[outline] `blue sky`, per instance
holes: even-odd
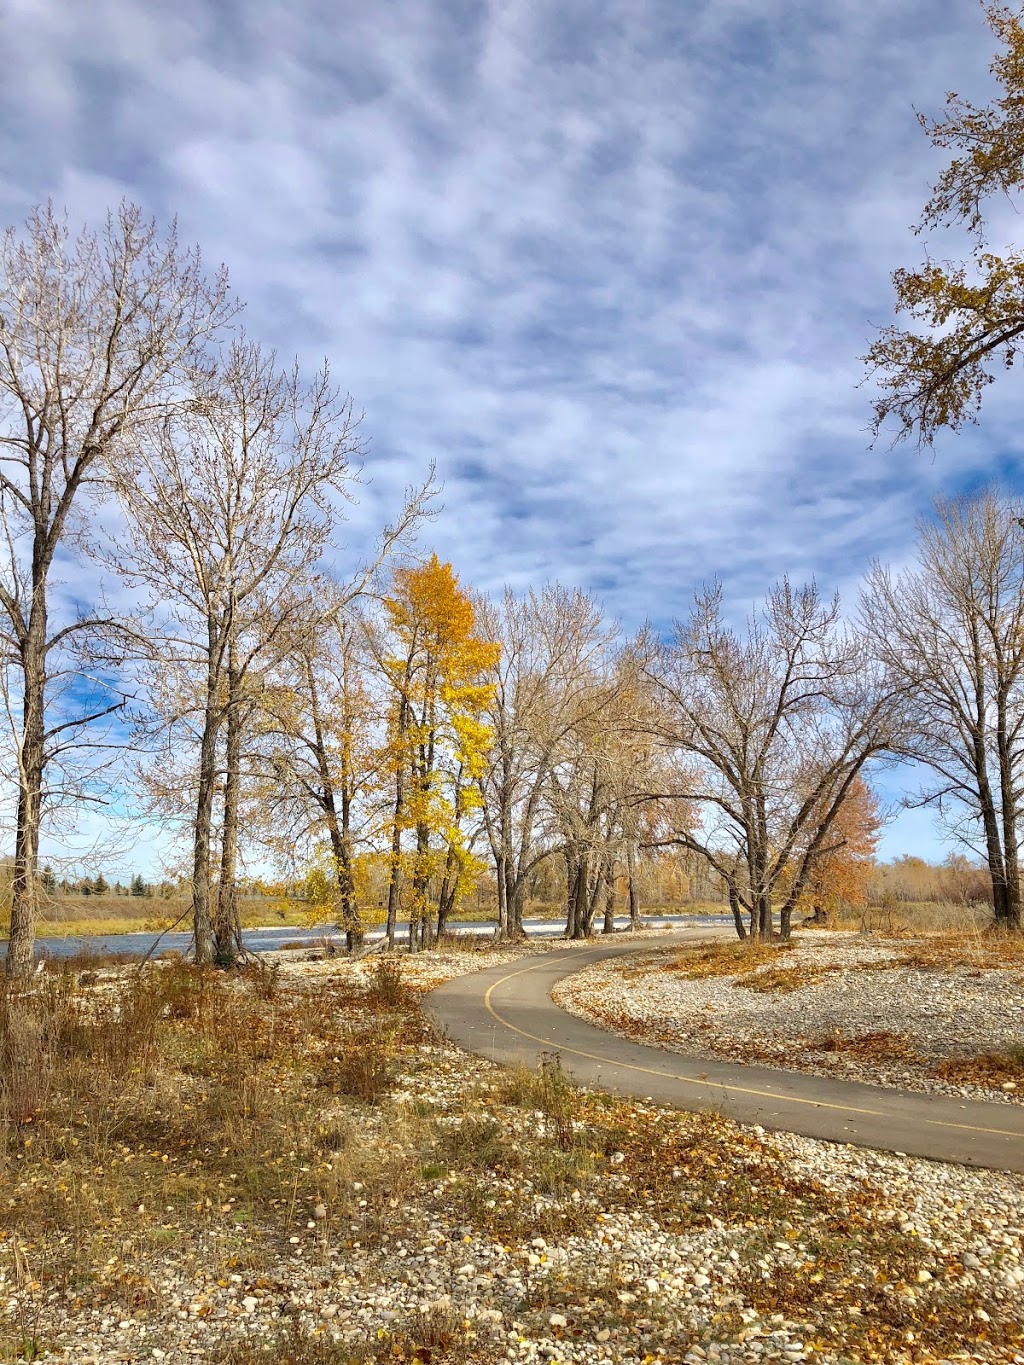
[[[901,563],[911,549],[914,517],[944,493],[999,475],[1020,485],[1013,380],[990,391],[981,428],[939,442],[935,455],[869,445],[870,396],[859,359],[891,312],[890,270],[922,256],[957,254],[956,238],[923,243],[909,232],[942,161],[915,124],[914,108],[937,113],[946,89],[987,98],[993,43],[979,6],[958,0],[790,0],[389,0],[388,4],[197,0],[8,0],[0,26],[8,78],[0,88],[0,222],[20,222],[30,204],[50,194],[77,219],[95,218],[124,195],[162,218],[177,213],[183,237],[229,267],[253,335],[314,365],[325,355],[365,416],[370,483],[350,521],[352,557],[434,459],[446,507],[427,537],[471,585],[485,590],[558,578],[590,588],[629,626],[684,613],[694,585],[717,574],[740,612],[782,573],[842,588],[848,603],[871,555]],[[885,848],[934,851],[928,816],[901,816]],[[1018,230],[1008,207],[992,232],[996,248]]]

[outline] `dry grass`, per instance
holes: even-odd
[[[934,1075],[958,1085],[969,1084],[992,1088],[1000,1088],[1004,1086],[1024,1086],[1024,1046],[1018,1046],[999,1053],[985,1053],[971,1057],[949,1058],[937,1063],[934,1068]]]
[[[817,984],[827,975],[845,970],[843,966],[836,964],[807,964],[793,967],[768,965],[759,969],[753,974],[746,974],[735,982],[735,986],[763,993],[789,993]]]
[[[84,896],[68,894],[52,896],[40,908],[37,930],[40,937],[102,936],[138,932],[155,933],[164,931],[177,924],[187,930],[190,902],[182,897],[140,897],[105,895]],[[311,921],[309,906],[301,903],[286,904],[279,900],[262,897],[241,897],[240,916],[244,928],[279,926],[308,927]],[[0,911],[0,937],[6,937],[9,926],[9,905],[5,911]]]
[[[980,971],[996,969],[1009,970],[1024,970],[1024,933],[993,929],[980,932],[941,933],[915,939],[911,944],[900,943],[898,951],[894,953],[895,965],[926,969],[949,970],[956,968],[968,968]]]
[[[603,1215],[647,1219],[665,1232],[695,1237],[727,1227],[742,1251],[737,1282],[748,1304],[806,1319],[808,1339],[848,1359],[887,1359],[907,1328],[946,1354],[974,1347],[974,1298],[991,1313],[991,1341],[1017,1346],[1024,1337],[982,1290],[961,1293],[954,1264],[927,1304],[908,1308],[891,1287],[913,1282],[921,1254],[919,1240],[880,1220],[884,1193],[865,1184],[837,1194],[783,1163],[768,1144],[714,1115],[674,1114],[575,1087],[554,1055],[538,1073],[469,1066],[453,1095],[450,1055],[441,1050],[395,960],[383,957],[365,987],[351,974],[286,987],[273,971],[227,976],[172,963],[83,980],[80,973],[48,969],[25,991],[5,994],[0,1032],[0,1270],[40,1293],[0,1341],[0,1356],[28,1358],[54,1341],[52,1325],[34,1320],[32,1304],[58,1299],[66,1316],[113,1301],[156,1319],[162,1307],[148,1277],[154,1265],[225,1265],[258,1289],[274,1267],[296,1255],[289,1236],[301,1233],[311,1258],[386,1253],[398,1238],[440,1229],[456,1257],[464,1235],[484,1236],[523,1253],[538,1235],[564,1246],[570,1236],[593,1237]],[[283,1326],[280,1339],[227,1343],[210,1322],[210,1358],[218,1365],[374,1365],[403,1360],[448,1365],[499,1360],[505,1344],[467,1326],[455,1303],[396,1320],[363,1344],[340,1346],[305,1320]],[[555,1308],[567,1317],[572,1336],[610,1324],[624,1350],[640,1328],[665,1359],[678,1358],[679,1330],[648,1303],[623,1304],[614,1270],[585,1259],[572,1273],[531,1275],[515,1312],[539,1334]],[[779,1243],[801,1254],[799,1271],[779,1268]],[[734,1329],[728,1310],[713,1325],[720,1341]]]
[[[719,941],[680,948],[664,959],[663,969],[685,979],[736,976],[752,972],[767,964],[777,962],[780,955],[794,947],[792,943],[769,942],[749,940]],[[622,968],[622,974],[628,979],[646,974],[650,969],[648,964],[642,963],[636,966]]]

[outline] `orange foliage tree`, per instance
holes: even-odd
[[[842,909],[858,909],[866,904],[869,881],[875,869],[875,857],[882,824],[874,794],[863,778],[858,777],[853,782],[838,810],[830,832],[829,846],[813,862],[797,907],[818,922],[829,922]]]

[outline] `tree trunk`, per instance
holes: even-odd
[[[640,905],[635,873],[636,847],[633,840],[628,840],[626,846],[630,929],[635,931],[641,927],[641,916]]]
[[[791,925],[792,907],[788,899],[781,908],[780,913],[780,932],[779,934],[781,941],[785,942],[789,941],[791,934]]]
[[[206,702],[199,760],[197,804],[193,835],[192,913],[195,960],[201,966],[211,966],[215,957],[215,942],[211,911],[211,834],[216,775],[216,746],[221,717],[217,702],[218,669],[216,659],[216,638],[211,622]]]
[[[225,771],[221,863],[214,929],[216,964],[225,967],[235,966],[244,956],[237,892],[238,817],[240,786],[241,734],[240,684],[235,659],[235,648],[233,640],[229,648],[225,736]]]
[[[576,940],[588,937],[588,912],[589,906],[587,857],[585,852],[579,852],[572,860],[573,875],[569,888],[569,901],[567,921],[567,937]]]
[[[736,931],[738,936],[741,941],[747,938],[747,929],[743,921],[742,912],[742,908],[738,896],[733,888],[730,886],[728,892],[730,909],[733,915]]]
[[[34,611],[28,641],[22,655],[24,685],[22,738],[19,759],[19,783],[10,929],[5,973],[11,978],[25,978],[32,972],[35,929],[38,900],[38,861],[41,819],[41,799],[44,765],[45,644],[46,618],[44,613]]]
[[[399,901],[402,855],[400,818],[404,803],[404,786],[402,776],[400,773],[396,780],[396,796],[394,821],[391,846],[391,862],[389,878],[387,907],[386,938],[390,950],[394,950]]]
[[[611,934],[615,932],[615,901],[614,864],[609,862],[606,866],[604,883],[605,893],[604,919],[602,929],[603,934]]]
[[[509,938],[515,942],[525,938],[524,920],[525,880],[518,878],[512,878],[510,873],[511,886],[506,885],[506,899],[509,909]]]
[[[497,939],[502,942],[509,940],[509,905],[507,893],[506,870],[507,853],[501,852],[495,862],[497,906]]]

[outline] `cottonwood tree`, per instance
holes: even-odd
[[[241,337],[224,350],[214,377],[190,408],[129,451],[118,467],[117,488],[135,537],[118,561],[125,579],[148,594],[152,626],[135,634],[160,687],[156,726],[193,734],[198,749],[194,763],[191,884],[196,961],[233,962],[242,952],[236,890],[241,763],[247,722],[262,704],[262,674],[283,652],[288,624],[303,599],[299,587],[312,575],[329,541],[354,473],[352,462],[359,450],[350,402],[333,387],[326,367],[307,384],[296,370],[281,370],[274,355]],[[213,819],[218,786],[222,795],[218,895],[214,898]],[[171,697],[159,681],[171,664],[183,684]]]
[[[356,843],[366,842],[376,833],[371,797],[385,780],[378,740],[385,719],[379,688],[373,685],[374,662],[363,604],[386,564],[407,549],[421,524],[430,517],[437,490],[432,465],[422,486],[408,488],[399,517],[382,531],[373,554],[343,583],[322,575],[311,588],[307,601],[290,613],[281,658],[264,693],[265,720],[257,750],[263,780],[256,785],[256,803],[273,829],[264,840],[291,861],[298,850],[315,855],[320,843],[327,842],[332,900],[351,951],[362,936],[354,862]]]
[[[931,444],[940,428],[960,429],[966,421],[975,421],[985,390],[1000,370],[1012,369],[1020,359],[1020,340],[1024,333],[1024,254],[1013,248],[998,255],[987,246],[985,207],[991,197],[1015,199],[1024,185],[1024,17],[998,4],[988,4],[983,10],[1002,48],[991,67],[1000,91],[990,104],[978,107],[954,93],[948,94],[945,118],[919,120],[934,146],[957,152],[937,181],[917,231],[956,225],[966,229],[973,243],[971,258],[956,264],[929,260],[916,270],[898,269],[893,276],[897,311],[908,316],[909,324],[885,327],[865,358],[882,391],[874,406],[876,432],[894,418],[896,440],[915,435],[921,444]]]
[[[788,939],[792,916],[816,860],[830,851],[835,818],[868,760],[891,749],[898,737],[899,692],[873,667],[862,639],[840,625],[838,599],[823,602],[814,585],[797,588],[783,580],[739,632],[727,624],[719,585],[698,593],[691,614],[663,644],[641,637],[641,664],[660,697],[662,712],[656,728],[663,743],[685,763],[693,786],[689,795],[700,811],[701,827],[676,831],[677,843],[706,857],[726,886],[738,936],[750,935],[763,940],[772,937],[774,900],[779,899],[779,933]]]
[[[858,777],[851,785],[837,812],[830,831],[828,845],[812,863],[797,909],[808,914],[814,923],[829,923],[842,911],[860,909],[866,905],[869,885],[876,870],[874,858],[882,827],[882,818],[873,791],[862,777]]]
[[[566,937],[590,937],[596,912],[603,908],[604,932],[614,931],[616,868],[625,866],[630,885],[631,919],[638,918],[634,874],[642,808],[653,800],[652,790],[664,786],[664,773],[655,776],[646,702],[633,659],[626,653],[605,656],[602,669],[591,674],[587,711],[562,737],[553,762],[547,797],[561,840],[560,849],[566,870]]]
[[[329,901],[352,949],[362,934],[353,862],[369,798],[381,779],[376,733],[382,721],[380,705],[369,684],[362,628],[336,599],[335,585],[322,583],[316,595],[321,606],[334,601],[334,609],[293,626],[290,640],[265,699],[267,720],[257,744],[257,762],[262,776],[254,791],[257,805],[264,809],[267,831],[262,837],[279,858],[291,863],[297,855],[314,860],[322,844],[327,843],[327,866],[321,869],[326,880],[319,900],[325,909]]]
[[[499,939],[521,939],[527,885],[540,863],[557,851],[559,840],[545,836],[546,800],[555,766],[563,757],[566,743],[577,727],[595,723],[608,698],[593,688],[594,677],[603,671],[617,636],[593,600],[580,590],[549,584],[520,598],[508,588],[498,602],[483,601],[477,605],[482,631],[502,647],[488,676],[493,690],[485,712],[494,735],[488,763],[481,777],[484,825],[496,873]]]
[[[393,776],[394,797],[390,818],[391,863],[388,894],[387,938],[393,945],[403,872],[408,868],[410,888],[410,947],[428,947],[433,934],[440,935],[463,890],[473,862],[465,825],[480,806],[479,783],[492,737],[484,714],[492,689],[488,676],[501,646],[480,636],[472,600],[461,588],[451,566],[433,554],[424,565],[395,569],[390,593],[384,599],[385,617],[374,647],[376,657],[391,689],[385,761]],[[435,922],[431,920],[429,893],[432,879],[438,884]],[[416,842],[408,857],[403,856],[403,833],[411,830]]]
[[[110,458],[142,439],[145,429],[175,409],[206,364],[202,347],[233,312],[223,274],[207,278],[197,251],[179,249],[174,228],[163,234],[134,207],[125,204],[96,232],[72,238],[65,222],[49,205],[32,212],[23,235],[9,228],[0,244],[0,517],[4,523],[0,578],[5,676],[13,682],[7,698],[13,731],[17,801],[8,975],[23,976],[31,969],[36,913],[40,835],[45,812],[63,799],[79,803],[88,792],[69,775],[81,728],[119,707],[119,697],[98,700],[95,687],[59,688],[77,668],[72,651],[96,625],[95,612],[87,606],[80,619],[53,621],[52,570],[69,548],[82,504],[108,475]],[[50,777],[58,765],[64,769],[59,782]]]
[[[989,490],[973,498],[939,500],[934,521],[920,522],[915,564],[899,575],[877,562],[868,574],[861,609],[875,650],[908,696],[908,750],[932,769],[936,779],[921,800],[940,809],[967,844],[980,849],[991,875],[996,923],[1004,927],[1021,928],[1020,830],[1024,749],[1024,554],[1020,505]]]

